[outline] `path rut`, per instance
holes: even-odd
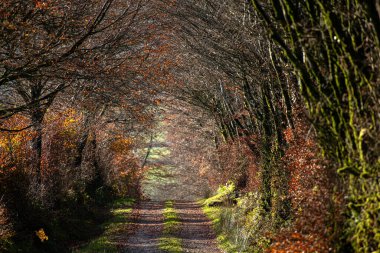
[[[134,209],[131,216],[131,226],[134,232],[134,233],[130,235],[125,244],[122,251],[124,253],[165,253],[159,250],[158,246],[160,238],[162,234],[163,224],[163,214],[162,214],[164,206],[163,202],[144,201],[137,205]]]
[[[133,232],[129,234],[121,247],[123,253],[166,253],[159,249],[159,241],[163,231],[163,224],[164,218],[163,216],[164,202],[144,201],[137,205],[134,209],[131,216],[131,228]],[[223,253],[218,249],[211,223],[203,213],[199,205],[193,202],[175,201],[174,207],[180,219],[180,228],[176,235],[181,240],[184,253]]]
[[[206,217],[198,204],[193,202],[175,202],[174,207],[179,216],[181,224],[181,228],[178,236],[182,239],[182,243],[183,251],[187,253],[223,253],[217,246],[215,233],[212,229],[212,224],[210,220]]]

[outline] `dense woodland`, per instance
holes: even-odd
[[[209,197],[219,189],[205,205],[221,207],[218,229],[231,243],[230,252],[380,252],[380,72],[380,1],[292,0],[88,0],[1,0],[0,8],[0,252],[70,252],[71,248],[102,232],[97,225],[106,220],[111,203],[121,197],[146,198],[140,189],[144,174],[150,167],[146,160],[152,140],[164,123],[171,144],[173,163],[186,167],[189,175],[207,179],[208,191],[204,197]]]

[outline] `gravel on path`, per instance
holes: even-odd
[[[159,249],[159,242],[160,238],[163,234],[163,224],[164,218],[163,216],[164,202],[148,201],[144,201],[136,205],[131,215],[130,228],[130,233],[120,236],[125,238],[123,243],[119,245],[121,253],[166,253]],[[182,201],[175,201],[174,206],[175,210],[179,217],[180,221],[180,228],[176,235],[181,241],[184,253],[223,253],[218,247],[215,234],[212,228],[212,223],[204,214],[200,206],[196,202]],[[123,238],[119,238],[119,241],[123,241]]]
[[[180,223],[181,228],[179,232],[178,236],[182,241],[182,245],[184,253],[222,253],[222,251],[218,248],[216,240],[216,236],[212,228],[212,224],[210,220],[205,216],[201,208],[197,203],[193,202],[184,202],[176,201],[174,203],[174,207],[179,216],[181,224]]]
[[[129,235],[124,245],[122,245],[122,253],[165,253],[159,249],[159,240],[162,234],[163,224],[163,214],[164,202],[144,201],[136,206],[133,211],[131,217],[131,226],[133,233]]]

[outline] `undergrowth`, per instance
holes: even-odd
[[[216,195],[200,202],[203,206],[203,210],[208,217],[213,223],[214,229],[217,234],[218,245],[226,252],[238,252],[242,253],[263,252],[270,245],[270,239],[262,235],[270,232],[270,218],[265,216],[262,208],[259,204],[260,197],[258,193],[249,193],[239,198],[233,199],[237,202],[234,206],[229,202],[222,205],[215,205],[215,203],[223,203],[234,190],[235,186],[231,183],[219,188]]]
[[[134,200],[130,198],[125,199],[121,199],[117,200],[113,203],[112,218],[105,222],[101,226],[104,231],[102,235],[96,238],[91,241],[85,246],[74,251],[74,253],[99,253],[103,252],[112,253],[117,253],[118,251],[115,243],[113,239],[114,235],[122,233],[126,229],[126,225],[128,221],[129,214],[131,213]]]
[[[235,184],[231,182],[230,182],[225,185],[220,186],[217,191],[216,195],[210,197],[204,200],[203,204],[208,206],[221,205],[226,202],[228,202],[233,199],[233,194],[235,190]]]

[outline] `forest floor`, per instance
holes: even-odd
[[[160,249],[160,241],[164,236],[164,202],[144,201],[135,206],[131,216],[130,223],[133,233],[129,234],[124,244],[121,248],[123,253],[162,253],[166,252],[207,253],[221,253],[217,246],[216,237],[212,229],[212,224],[206,217],[198,204],[186,201],[174,202],[174,211],[178,214],[179,224],[178,228],[174,235],[176,237],[176,241],[180,242],[180,250],[164,250]]]

